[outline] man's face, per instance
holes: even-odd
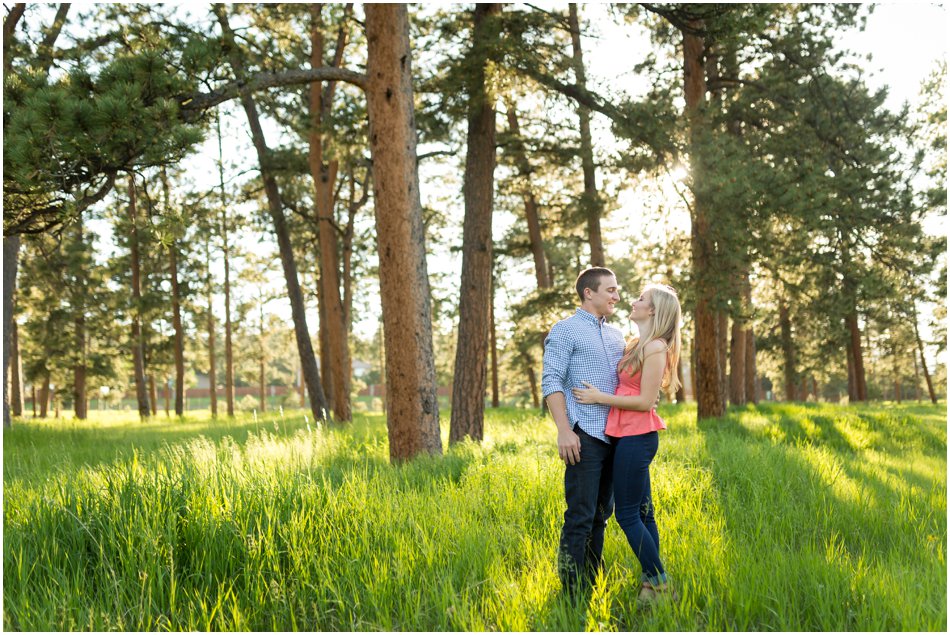
[[[584,289],[585,297],[585,304],[590,312],[597,317],[606,317],[612,315],[615,310],[615,304],[620,301],[619,288],[615,276],[611,275],[599,277],[599,283],[597,292],[590,288]]]

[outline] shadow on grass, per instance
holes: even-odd
[[[748,426],[741,423],[738,408],[720,419],[701,422],[697,427],[704,439],[718,492],[727,542],[736,548],[734,579],[722,597],[698,602],[705,610],[731,616],[729,623],[715,625],[718,629],[759,630],[915,630],[940,621],[942,598],[922,590],[924,605],[912,612],[880,590],[885,586],[871,579],[867,571],[895,560],[905,561],[908,571],[916,569],[915,557],[906,553],[906,540],[895,546],[896,539],[915,530],[899,513],[900,491],[865,466],[853,437],[854,430],[843,431],[844,422],[820,413],[820,409],[770,404],[759,410],[769,419],[768,425]],[[848,421],[868,433],[876,450],[898,451],[902,444],[885,433],[895,425],[893,419],[875,420],[875,416],[857,410],[858,422]],[[840,473],[847,476],[858,495],[843,495],[837,486]],[[927,492],[936,483],[919,476],[916,480]],[[711,607],[710,602],[730,604],[724,609]],[[854,582],[859,572],[863,582]]]

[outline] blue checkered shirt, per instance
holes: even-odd
[[[583,382],[587,382],[608,394],[614,394],[618,381],[617,365],[623,354],[625,344],[621,329],[606,323],[606,318],[599,318],[579,307],[574,315],[558,322],[551,330],[544,343],[542,390],[545,397],[556,392],[562,392],[565,396],[568,420],[595,438],[606,441],[605,429],[609,406],[601,404],[579,404],[574,397],[571,388],[583,388]]]

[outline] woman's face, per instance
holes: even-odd
[[[654,314],[654,308],[652,304],[652,291],[648,291],[644,292],[632,303],[631,308],[630,319],[634,321],[643,321],[649,319]]]

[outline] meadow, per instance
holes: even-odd
[[[663,558],[681,598],[645,609],[637,606],[639,566],[614,519],[608,525],[604,573],[588,597],[576,605],[561,595],[554,563],[563,510],[563,468],[557,459],[552,422],[532,410],[487,410],[485,442],[447,446],[448,414],[443,412],[444,455],[390,465],[384,415],[360,413],[350,426],[318,426],[300,411],[214,420],[200,415],[139,424],[130,413],[105,413],[90,422],[19,420],[3,436],[3,625],[6,630],[460,630],[631,630],[947,631],[947,422],[945,406],[895,405],[766,404],[730,410],[726,417],[697,424],[693,406],[663,406],[667,425],[652,472]]]

